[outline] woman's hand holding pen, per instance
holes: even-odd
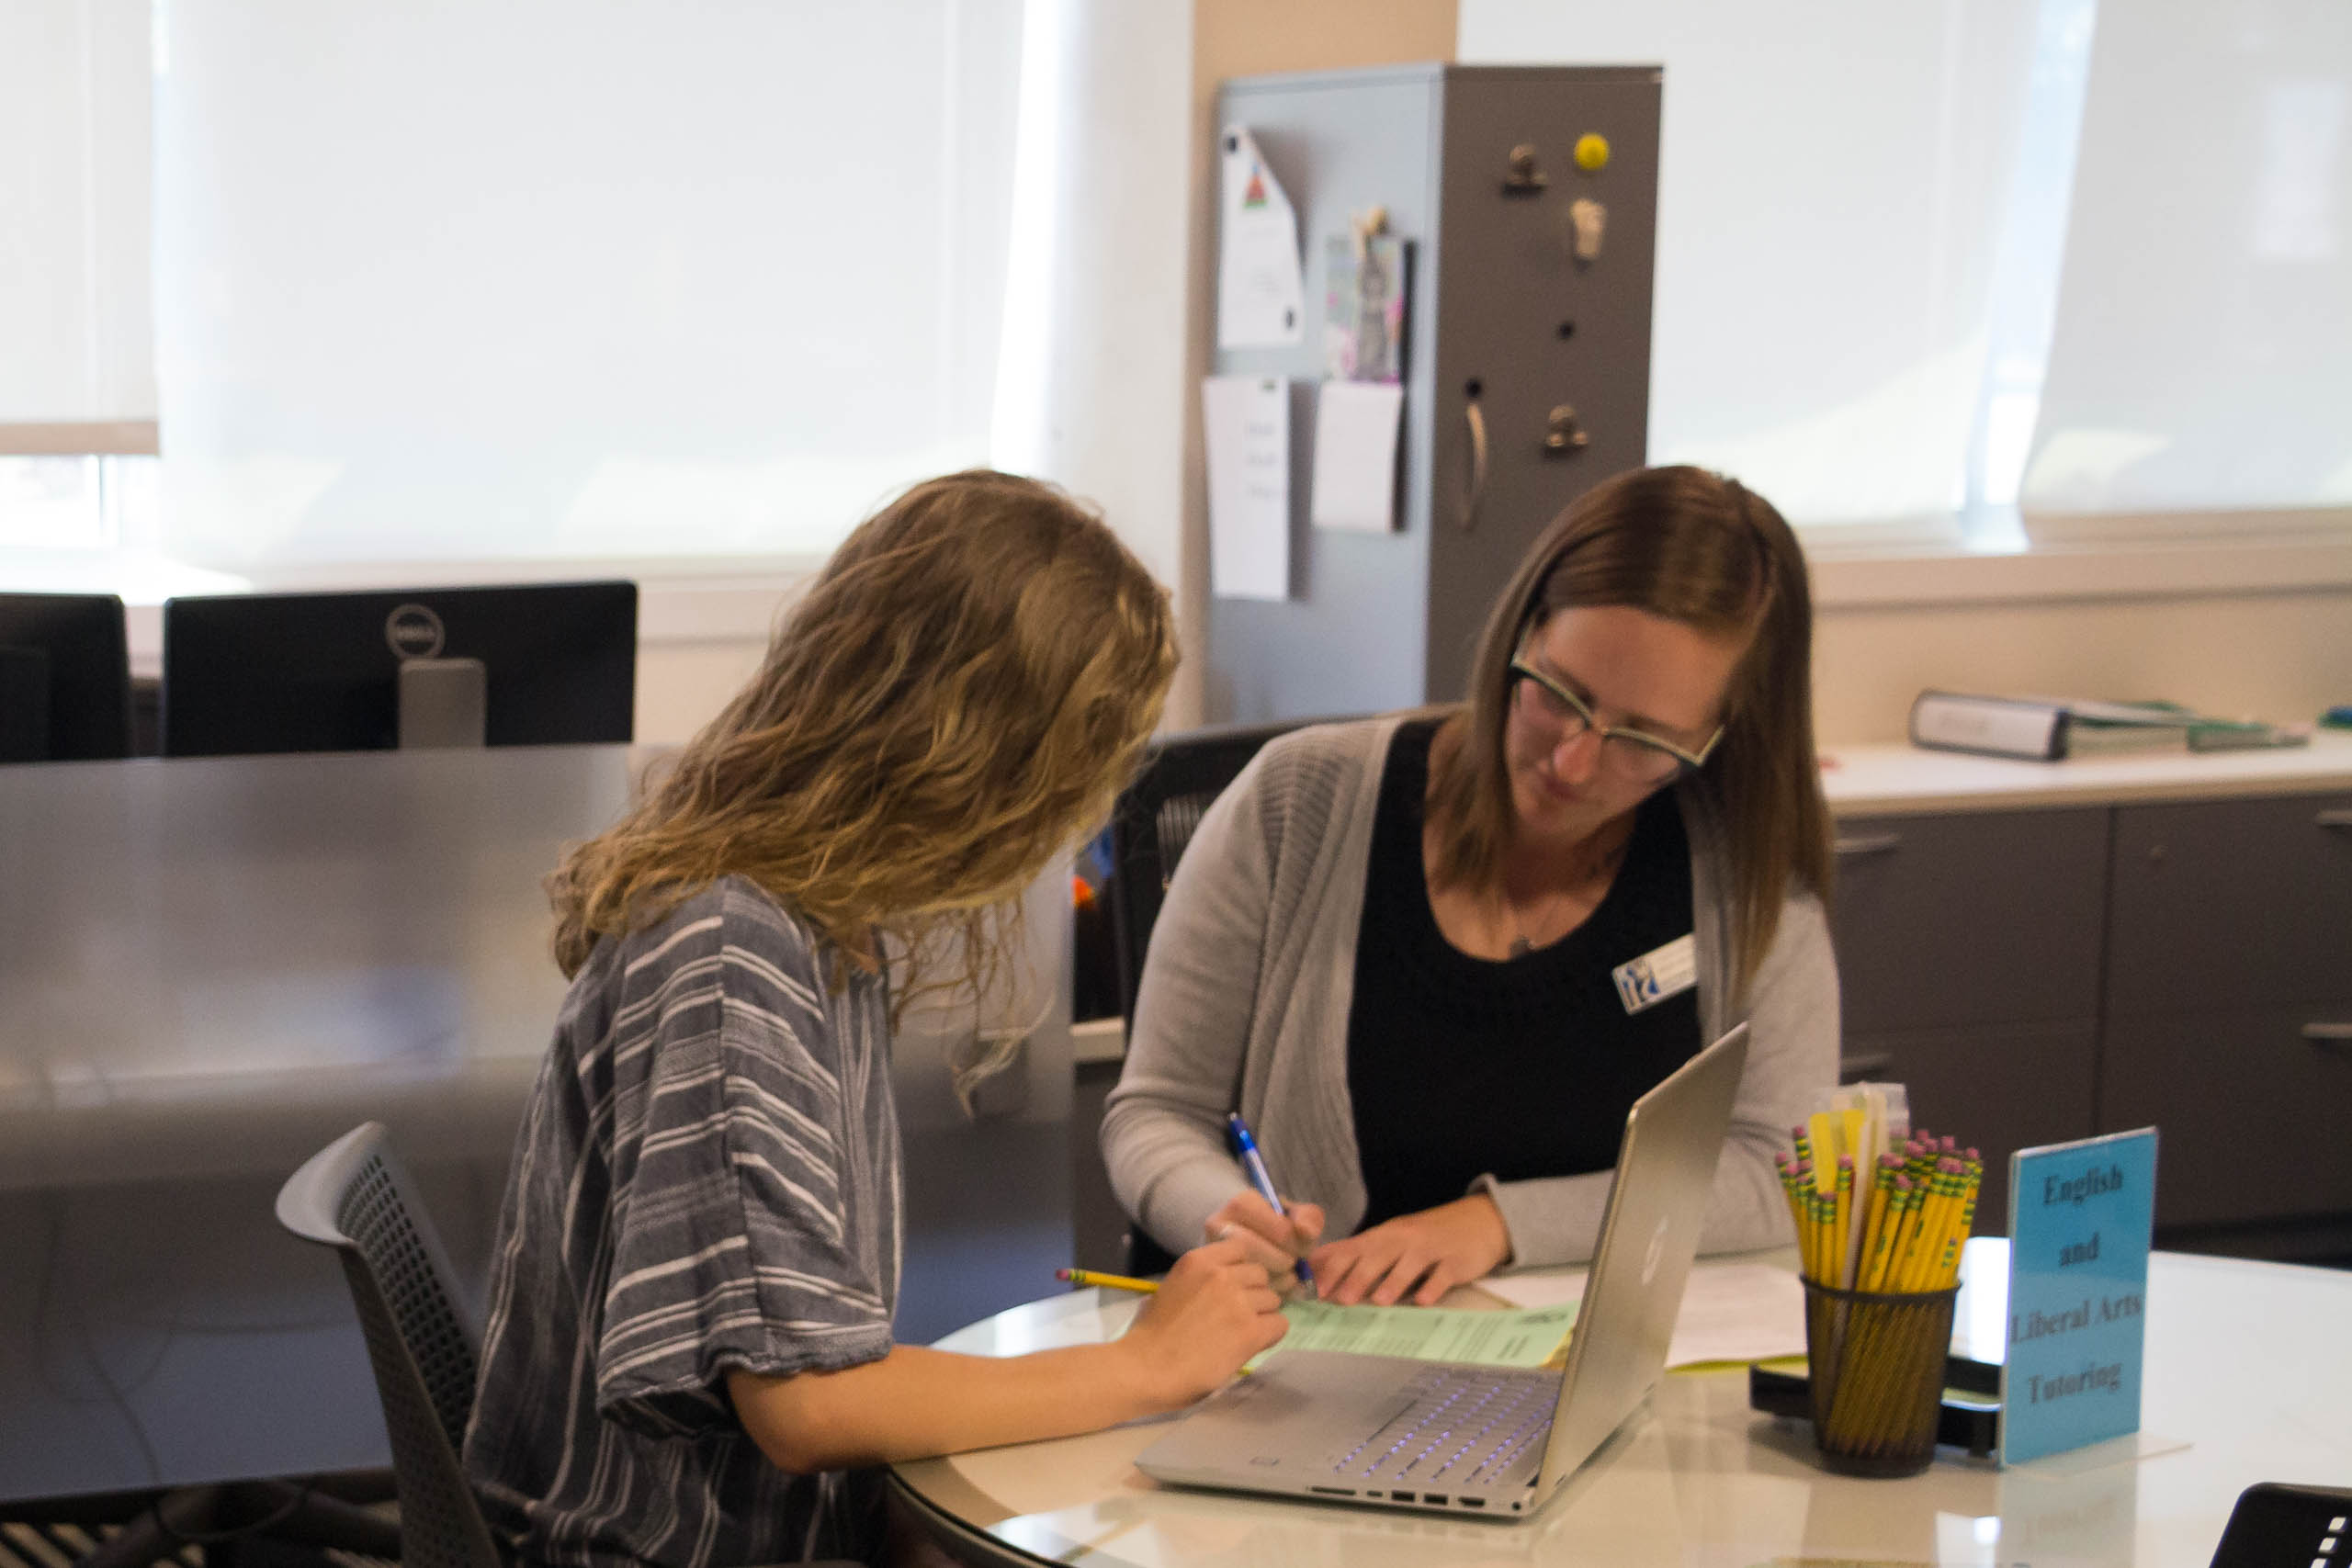
[[[1279,1342],[1288,1326],[1267,1269],[1250,1255],[1250,1250],[1238,1236],[1193,1249],[1181,1257],[1116,1346],[1131,1354],[1134,1371],[1150,1404],[1160,1409],[1179,1408],[1221,1387],[1248,1359]]]
[[[1498,1207],[1482,1191],[1442,1205],[1399,1217],[1318,1248],[1308,1258],[1318,1282],[1321,1300],[1351,1305],[1368,1299],[1377,1305],[1394,1305],[1410,1292],[1414,1304],[1433,1306],[1453,1286],[1476,1280],[1506,1262],[1510,1255],[1510,1235]]]
[[[1296,1285],[1295,1261],[1307,1256],[1322,1235],[1326,1218],[1321,1207],[1309,1203],[1290,1203],[1287,1214],[1279,1212],[1254,1190],[1244,1190],[1227,1201],[1204,1224],[1204,1239],[1213,1242],[1229,1238],[1246,1247],[1248,1256],[1266,1269],[1278,1290],[1288,1295]]]

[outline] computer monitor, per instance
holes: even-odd
[[[174,598],[164,605],[162,750],[170,757],[391,749],[401,744],[402,670],[449,669],[451,661],[475,661],[481,740],[491,746],[628,742],[632,739],[638,588],[629,581]]]
[[[0,762],[119,759],[130,754],[130,691],[123,603],[114,595],[0,593]]]

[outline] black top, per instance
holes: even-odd
[[[1494,961],[1466,955],[1446,940],[1434,919],[1423,870],[1421,842],[1432,718],[1400,725],[1389,748],[1377,804],[1348,1034],[1348,1078],[1367,1201],[1364,1227],[1463,1197],[1483,1173],[1508,1181],[1585,1173],[1612,1167],[1630,1105],[1701,1048],[1696,987],[1629,1015],[1611,972],[1693,931],[1690,853],[1673,792],[1660,791],[1638,807],[1634,829],[1612,886],[1589,919],[1556,942],[1515,959]]]

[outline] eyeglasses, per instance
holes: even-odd
[[[1589,730],[1600,738],[1600,764],[1621,777],[1654,784],[1679,773],[1701,769],[1724,735],[1721,725],[1694,753],[1663,739],[1637,729],[1601,725],[1589,705],[1556,680],[1527,663],[1522,657],[1513,657],[1508,669],[1528,697],[1528,716],[1548,734],[1555,748]]]

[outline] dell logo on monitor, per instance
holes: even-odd
[[[440,654],[446,639],[445,627],[437,614],[427,606],[412,603],[397,606],[388,617],[385,626],[386,640],[396,657],[403,660],[433,658]]]

